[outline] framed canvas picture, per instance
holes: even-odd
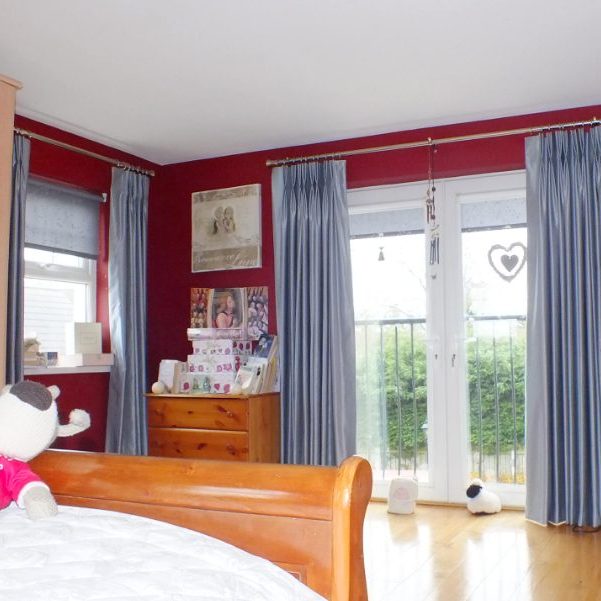
[[[261,266],[261,194],[260,183],[231,188],[194,192],[192,196],[192,272],[201,272],[222,270],[256,268]]]

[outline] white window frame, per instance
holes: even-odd
[[[38,261],[24,260],[24,278],[28,278],[46,281],[53,281],[85,284],[87,288],[85,312],[86,316],[85,322],[95,322],[97,306],[96,302],[97,280],[97,260],[79,256],[77,256],[82,263],[82,267],[75,267],[62,265],[54,263],[45,263]],[[65,254],[58,251],[55,254]]]
[[[526,179],[525,170],[436,179],[436,209],[440,231],[441,260],[435,275],[431,267],[427,265],[427,299],[428,349],[427,354],[429,484],[420,484],[419,498],[424,501],[465,503],[465,486],[469,479],[466,460],[468,449],[468,413],[465,380],[463,285],[461,263],[460,196],[479,193],[490,199],[503,196],[510,190],[523,190],[525,195]],[[349,214],[384,211],[423,206],[428,181],[406,183],[347,190]],[[525,486],[487,482],[487,487],[498,493],[504,505],[523,508],[525,500]],[[374,481],[373,497],[387,498],[388,482]],[[424,256],[426,261],[428,240],[427,234]]]

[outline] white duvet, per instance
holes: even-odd
[[[321,597],[269,562],[208,536],[160,522],[136,516],[84,508],[59,507],[59,516],[35,522],[28,520],[24,511],[13,506],[0,511],[0,601],[82,601],[95,600],[117,601],[324,601]]]

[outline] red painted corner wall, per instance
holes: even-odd
[[[236,155],[159,167],[138,158],[28,119],[16,117],[17,126],[115,158],[141,165],[156,171],[150,187],[148,234],[148,381],[155,380],[160,358],[185,359],[191,347],[185,336],[189,320],[190,287],[269,286],[271,296],[270,331],[275,332],[274,270],[271,191],[271,170],[264,165],[266,160],[423,140],[427,138],[439,138],[589,119],[600,113],[601,105],[392,133],[360,138]],[[257,183],[262,185],[262,268],[195,274],[191,273],[191,192],[243,185]],[[437,147],[434,166],[436,178],[524,169],[524,135],[515,136],[443,145]],[[107,164],[32,140],[31,174],[98,192],[110,192],[111,167]],[[427,148],[355,156],[347,159],[347,184],[349,188],[392,184],[426,179],[428,163]],[[85,376],[54,376],[56,383],[40,377],[33,378],[48,384],[57,383],[63,390],[64,409],[79,406],[93,411],[92,430],[64,443],[97,450],[104,447],[108,379],[105,374],[89,374]],[[101,212],[101,253],[98,272],[98,318],[103,324],[103,350],[109,351],[107,286],[108,272],[108,203]]]
[[[65,374],[26,376],[26,380],[32,380],[47,386],[55,385],[59,387],[60,394],[57,400],[60,424],[68,424],[70,411],[76,408],[85,409],[90,414],[91,426],[88,430],[74,436],[65,438],[58,438],[52,446],[54,448],[103,452],[105,448],[107,405],[109,378],[109,373],[87,373],[83,374]]]
[[[265,164],[266,160],[386,145],[494,131],[530,127],[588,119],[600,114],[601,106],[594,106],[393,133],[319,144],[243,154],[171,165],[161,168],[161,176],[155,183],[155,193],[149,216],[148,285],[149,351],[149,378],[156,378],[159,360],[163,358],[185,359],[190,347],[186,337],[189,315],[190,287],[218,287],[268,285],[270,292],[270,331],[275,332],[274,273],[271,190],[271,171]],[[254,183],[262,184],[262,202],[263,266],[259,269],[237,270],[195,274],[191,273],[191,192],[236,186]],[[524,169],[524,135],[515,136],[437,146],[433,173],[439,178]],[[355,188],[421,180],[427,178],[428,148],[352,156],[347,159],[347,188]]]
[[[72,438],[57,441],[55,445],[65,445],[60,448],[75,448],[81,450],[103,451],[106,429],[106,410],[108,395],[108,373],[87,373],[83,374],[63,374],[26,377],[46,385],[57,384],[62,391],[58,401],[59,410],[66,413],[62,420],[67,421],[69,411],[76,407],[88,410],[92,417],[92,424],[89,430]],[[110,193],[112,165],[101,161],[32,139],[31,143],[30,170],[31,175],[66,184],[97,193]],[[108,202],[101,205],[99,241],[99,256],[97,266],[97,320],[102,323],[102,340],[103,352],[110,352],[108,301],[108,231],[110,204],[110,197]],[[17,115],[14,126],[112,158],[157,170],[157,166],[134,156]]]
[[[106,193],[110,195],[112,165],[89,157],[39,141],[31,139],[30,175],[69,185],[98,194]],[[134,156],[30,119],[15,115],[15,126],[90,151],[115,159],[153,169],[157,166]],[[110,197],[108,202],[102,204],[100,209],[99,256],[97,267],[97,320],[102,322],[103,352],[110,352],[110,343],[108,321],[108,228],[110,209]]]

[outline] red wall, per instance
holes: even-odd
[[[190,287],[216,287],[268,285],[272,296],[270,329],[275,332],[274,271],[271,200],[271,170],[265,166],[265,160],[296,156],[446,137],[588,119],[600,114],[601,106],[574,109],[386,134],[348,140],[244,154],[158,167],[135,157],[21,117],[16,117],[16,125],[111,157],[155,169],[157,176],[152,180],[150,190],[148,249],[148,379],[154,381],[161,358],[185,358],[191,346],[186,338],[189,316]],[[191,192],[260,182],[262,189],[263,264],[262,268],[195,274],[191,274]],[[495,139],[440,145],[435,156],[435,176],[441,178],[524,168],[523,135]],[[347,184],[350,189],[426,179],[429,152],[422,148],[351,157],[347,159]],[[33,174],[99,192],[110,191],[110,165],[32,140],[31,170]],[[92,411],[92,430],[65,443],[79,448],[102,449],[104,445],[108,377],[102,373],[72,376],[55,376],[52,383],[46,376],[33,378],[48,384],[57,383],[62,390],[62,408],[82,407]],[[98,318],[103,324],[103,348],[108,352],[107,261],[108,204],[102,210],[101,253],[98,272]]]
[[[75,407],[86,409],[91,413],[92,426],[88,431],[64,442],[65,448],[76,448],[82,450],[103,450],[106,428],[106,410],[108,391],[108,373],[86,373],[69,375],[61,374],[50,376],[32,376],[28,378],[48,385],[55,384],[62,390],[58,402],[61,413],[65,412],[64,421],[68,420],[68,412]],[[30,174],[98,193],[110,193],[111,177],[111,164],[31,139]],[[108,226],[110,201],[101,206],[100,218],[99,257],[97,268],[97,319],[103,325],[103,352],[110,352],[108,316]],[[23,117],[15,116],[15,126],[112,158],[153,169],[158,167],[136,157]]]
[[[46,386],[57,385],[61,392],[57,402],[61,424],[68,424],[70,411],[76,408],[85,409],[91,416],[91,427],[87,430],[72,437],[57,439],[51,447],[58,448],[103,452],[105,447],[107,405],[109,378],[109,373],[84,373],[82,374],[64,374],[32,376],[27,376],[27,379],[36,381]]]
[[[271,170],[265,166],[265,160],[424,140],[428,138],[439,138],[589,119],[600,114],[601,106],[589,107],[438,127],[359,138],[342,141],[243,154],[166,166],[161,169],[161,176],[155,183],[155,194],[149,217],[148,299],[149,337],[149,379],[155,375],[161,358],[184,359],[190,346],[187,337],[190,287],[215,287],[268,285],[273,299],[274,273],[271,197]],[[229,271],[195,274],[191,273],[191,192],[235,186],[260,182],[262,189],[263,266],[259,269]],[[435,176],[439,178],[520,169],[524,168],[524,135],[458,143],[438,146],[435,156]],[[347,185],[352,188],[421,180],[427,177],[428,149],[421,148],[356,156],[347,159]],[[275,330],[275,303],[270,309],[270,330]]]

